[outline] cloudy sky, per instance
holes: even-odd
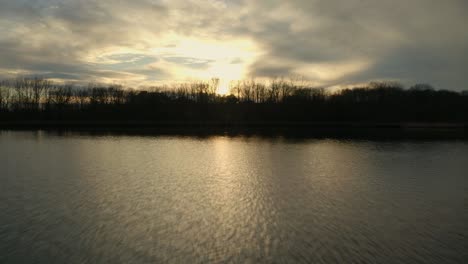
[[[134,86],[165,82],[220,78],[225,82],[245,78],[294,77],[301,76],[312,83],[322,86],[346,85],[376,80],[399,80],[406,84],[423,82],[432,84],[438,88],[458,90],[468,89],[468,14],[468,1],[464,0],[280,0],[132,0],[0,0],[0,77],[35,75],[69,81],[114,82]]]

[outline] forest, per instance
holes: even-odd
[[[427,84],[417,84],[407,88],[396,82],[373,82],[366,85],[343,89],[333,90],[314,87],[282,79],[276,79],[269,82],[261,82],[253,80],[232,82],[229,95],[218,95],[219,79],[214,79],[204,82],[195,82],[140,89],[127,88],[120,85],[106,85],[96,84],[82,85],[61,83],[39,78],[17,78],[0,81],[0,122],[98,122],[143,122],[187,124],[191,123],[238,124],[274,123],[355,122],[393,123],[409,122],[441,123],[468,123],[468,91],[460,92],[435,89]]]

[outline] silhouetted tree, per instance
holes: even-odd
[[[300,81],[279,79],[275,79],[267,83],[253,80],[231,82],[231,94],[223,96],[216,93],[219,86],[219,79],[213,79],[208,82],[199,82],[176,84],[172,86],[157,86],[139,90],[126,89],[122,86],[91,84],[86,87],[55,83],[39,78],[17,78],[0,82],[0,118],[15,120],[27,119],[50,120],[58,119],[89,120],[140,120],[163,121],[214,121],[226,123],[259,122],[313,122],[317,121],[378,122],[406,122],[411,121],[434,122],[468,122],[468,92],[458,92],[443,90],[437,90],[428,85],[419,84],[407,89],[397,82],[373,82],[368,85],[340,90],[332,93],[322,88],[314,88]]]
[[[9,106],[11,98],[11,89],[9,89],[8,84],[6,81],[2,81],[1,83],[0,81],[0,111],[7,111],[9,108]]]
[[[55,86],[51,89],[49,93],[50,101],[56,106],[61,109],[71,102],[72,96],[73,95],[72,90],[72,85],[68,84],[66,85],[59,85]]]

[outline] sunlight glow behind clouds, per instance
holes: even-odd
[[[38,75],[70,81],[117,82],[133,86],[221,77],[225,89],[230,80],[256,77],[260,78],[302,76],[315,85],[332,86],[383,79],[400,80],[406,83],[429,82],[441,88],[465,90],[468,79],[464,72],[467,56],[468,34],[464,27],[468,22],[466,1],[406,0],[383,1],[365,0],[293,0],[289,1],[267,0],[250,1],[244,0],[139,0],[133,1],[99,0],[20,0],[0,0],[0,77],[13,77],[17,74]]]

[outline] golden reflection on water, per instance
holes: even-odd
[[[251,262],[283,262],[326,263],[347,262],[384,263],[394,259],[419,259],[427,263],[436,263],[441,259],[452,259],[454,263],[461,262],[468,215],[465,204],[468,183],[465,176],[467,145],[461,142],[406,144],[375,142],[326,140],[311,140],[293,141],[287,139],[228,137],[193,138],[189,137],[90,136],[23,133],[0,133],[0,217],[0,243],[0,262],[15,263],[51,260],[46,249],[53,248],[55,259],[75,263],[98,262],[102,263],[133,262],[145,263],[166,262],[190,263]]]

